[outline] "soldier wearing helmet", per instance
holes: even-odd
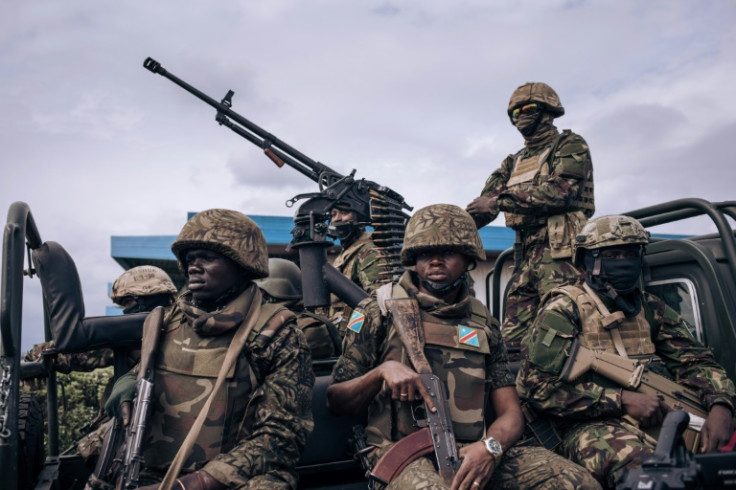
[[[269,276],[254,282],[261,288],[265,302],[282,305],[297,314],[297,324],[306,337],[313,359],[320,359],[333,357],[341,351],[341,338],[335,325],[323,316],[305,309],[302,300],[302,292],[301,271],[298,266],[289,260],[281,258],[269,258]]]
[[[660,299],[641,290],[645,248],[650,234],[633,217],[613,215],[590,220],[577,235],[574,245],[575,263],[583,270],[585,277],[583,285],[565,285],[548,294],[525,341],[529,354],[528,359],[522,361],[516,388],[533,408],[551,421],[563,436],[560,452],[588,469],[605,487],[613,488],[615,480],[626,469],[636,468],[653,453],[657,441],[641,429],[658,429],[669,408],[659,398],[623,387],[599,374],[585,374],[579,379],[567,382],[560,381],[561,369],[569,356],[572,343],[576,339],[585,347],[626,357],[653,359],[648,369],[678,381],[683,387],[696,393],[709,412],[700,434],[699,452],[709,452],[726,443],[733,431],[729,428],[734,407],[734,386],[721,366],[716,363],[711,351],[693,338],[684,320]]]
[[[504,308],[505,316],[502,332],[509,345],[518,347],[533,319],[541,297],[556,286],[578,280],[578,273],[571,263],[571,241],[582,225],[594,212],[593,172],[590,152],[585,139],[569,130],[559,132],[553,123],[554,119],[563,115],[565,111],[555,91],[546,83],[530,82],[519,87],[513,92],[508,107],[508,117],[526,141],[524,148],[504,160],[499,168],[487,180],[479,196],[466,207],[480,228],[497,218],[500,211],[504,212],[507,226],[515,230],[515,267]]]
[[[30,362],[40,360],[44,355],[56,371],[62,374],[57,377],[59,384],[63,386],[80,385],[82,390],[68,389],[67,402],[61,406],[61,419],[65,426],[62,427],[60,445],[66,448],[79,438],[78,432],[84,422],[86,431],[93,430],[77,441],[77,450],[90,465],[98,454],[108,419],[101,410],[112,387],[112,368],[114,361],[113,349],[100,349],[76,353],[56,353],[53,340],[36,345],[25,355],[25,360]],[[123,314],[149,312],[157,306],[167,306],[171,304],[177,291],[168,274],[158,267],[146,265],[132,268],[117,278],[113,284],[111,298],[116,305],[123,307]],[[138,349],[127,352],[126,360],[130,368],[140,360]],[[101,392],[100,399],[91,404],[87,393]],[[44,380],[43,386],[33,390],[45,393],[46,387]],[[89,423],[90,415],[97,411],[101,412]],[[96,371],[94,375],[78,374]],[[80,392],[85,396],[74,396]],[[40,397],[45,404],[46,397]],[[75,428],[73,422],[80,422]]]
[[[266,302],[255,281],[269,274],[267,247],[263,234],[251,219],[239,212],[222,209],[211,209],[196,214],[185,225],[171,247],[187,280],[187,287],[168,310],[158,326],[162,333],[159,345],[143,347],[154,349],[155,369],[149,435],[143,447],[141,481],[147,489],[158,488],[158,482],[178,476],[178,461],[182,461],[181,471],[172,488],[179,489],[214,490],[228,488],[295,488],[296,482],[295,465],[313,425],[310,407],[311,391],[314,382],[309,351],[304,336],[296,325],[296,316],[282,305]],[[128,423],[136,376],[132,371],[117,382],[106,408]],[[190,433],[195,437],[193,445],[178,452]],[[203,409],[207,415],[204,423],[196,422]],[[217,383],[225,374],[227,382]]]
[[[406,443],[404,438],[418,430],[412,418],[411,406],[423,399],[431,409],[435,405],[416,372],[432,371],[448,388],[449,409],[462,463],[452,482],[440,475],[433,465],[430,456],[416,456],[402,460],[406,466],[390,483],[389,488],[449,488],[536,488],[598,488],[597,484],[585,470],[542,448],[516,445],[523,429],[523,419],[498,325],[483,304],[469,294],[465,273],[478,261],[486,258],[473,218],[458,206],[438,204],[419,209],[408,222],[401,254],[402,265],[411,266],[397,282],[384,285],[358,305],[351,316],[344,344],[345,350],[333,369],[333,383],[328,389],[328,407],[336,414],[360,413],[368,407],[367,443],[374,448],[367,456],[375,464],[390,451]],[[417,326],[423,331],[424,349],[402,344],[400,335]],[[494,414],[493,418],[486,412],[491,406]]]
[[[337,269],[356,284],[369,293],[391,280],[390,269],[384,254],[374,241],[371,232],[366,231],[366,225],[370,224],[370,211],[365,203],[346,201],[338,201],[337,205],[331,210],[330,229],[330,235],[334,238],[339,239],[342,249],[331,265]],[[352,309],[333,294],[332,302],[327,315],[337,326],[341,336],[344,335],[348,319],[352,313]]]
[[[123,308],[123,314],[146,312],[152,311],[157,306],[169,306],[177,292],[176,287],[167,273],[158,267],[146,265],[131,268],[125,272],[113,283],[110,296],[112,301]]]

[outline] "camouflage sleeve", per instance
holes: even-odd
[[[114,357],[114,352],[110,349],[98,349],[92,351],[72,354],[64,353],[56,353],[52,356],[51,365],[56,371],[67,374],[73,371],[77,371],[88,372],[113,365]],[[24,360],[31,362],[36,361],[41,359],[43,351],[54,348],[54,342],[50,341],[34,345],[29,352],[25,355]]]
[[[353,272],[358,278],[359,283],[366,292],[370,293],[391,280],[390,270],[384,254],[371,240],[358,252],[358,256],[355,265],[356,270]]]
[[[506,190],[506,184],[513,169],[514,155],[508,155],[504,160],[499,168],[491,174],[485,183],[480,195],[486,197],[498,197],[502,192]],[[500,212],[497,205],[493,209],[490,217],[490,221],[494,221]]]
[[[658,355],[662,358],[667,367],[676,377],[676,381],[700,393],[706,406],[710,409],[713,404],[720,403],[727,405],[733,412],[735,392],[734,384],[728,377],[724,369],[715,360],[711,350],[693,338],[681,316],[657,297],[647,293],[646,300],[654,315],[654,339]]]
[[[289,484],[291,488],[296,488],[296,476],[294,469],[313,427],[311,407],[311,397],[314,378],[309,350],[304,335],[292,322],[277,331],[270,341],[261,334],[250,346],[250,361],[255,370],[265,375],[262,382],[249,401],[244,421],[250,429],[234,448],[213,458],[203,469],[230,488],[242,485],[251,479],[268,475],[271,480],[280,480]]]
[[[551,161],[550,174],[536,182],[518,185],[511,191],[504,191],[499,198],[499,206],[502,211],[507,211],[519,214],[528,214],[545,213],[550,215],[564,212],[575,199],[580,196],[585,182],[592,179],[592,161],[588,146],[583,138],[573,133],[560,145]]]
[[[490,350],[490,354],[486,359],[486,381],[491,391],[497,389],[508,386],[514,386],[515,379],[509,368],[506,348],[497,321],[489,315],[488,328],[488,338]]]
[[[379,359],[386,333],[384,324],[378,304],[373,296],[362,300],[354,311],[349,321],[348,327],[343,342],[343,353],[338,359],[333,369],[333,378],[336,383],[356,378],[368,372],[378,364]]]
[[[568,356],[570,345],[579,332],[579,319],[575,304],[566,296],[561,295],[552,298],[541,308],[532,328],[532,332],[524,341],[524,348],[528,350],[528,356],[522,360],[516,382],[517,390],[521,397],[527,400],[535,409],[561,417],[576,419],[598,418],[609,416],[621,417],[621,389],[615,385],[599,383],[597,379],[585,375],[578,380],[568,383],[561,382],[558,376]]]

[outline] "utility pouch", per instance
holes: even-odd
[[[526,429],[530,432],[532,437],[543,447],[548,450],[553,451],[560,445],[562,441],[560,436],[555,427],[550,420],[544,417],[539,417],[535,411],[526,403],[522,403],[521,408],[526,424]]]
[[[553,259],[568,259],[572,257],[572,242],[579,231],[586,222],[586,218],[582,211],[575,211],[548,217],[547,224],[548,238],[550,246],[550,254]]]
[[[554,322],[558,324],[552,326],[543,324],[539,326],[538,338],[534,339],[530,346],[529,353],[529,361],[545,371],[556,374],[560,372],[569,354],[570,346],[575,336],[572,325],[561,322]]]

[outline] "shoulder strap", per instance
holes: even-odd
[[[234,336],[229,347],[215,383],[214,387],[167,471],[159,487],[162,490],[170,490],[174,483],[199,434],[204,421],[208,414],[213,400],[223,384],[226,376],[236,360],[246,341],[261,315],[261,307],[262,296],[259,287],[254,287],[254,293],[249,310],[246,317]]]
[[[405,289],[397,284],[388,283],[376,289],[377,300],[381,313],[385,318],[390,313],[394,327],[415,370],[419,373],[431,373],[430,365],[424,353],[424,333],[419,305],[417,300],[409,297]]]

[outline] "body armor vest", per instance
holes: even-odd
[[[581,320],[582,336],[581,342],[586,348],[622,355],[621,348],[615,345],[618,341],[614,329],[618,330],[625,355],[633,357],[653,355],[656,349],[651,339],[651,328],[646,316],[644,308],[633,318],[626,318],[619,312],[611,314],[597,295],[589,290],[589,286],[585,285],[585,290],[568,285],[554,290],[569,297],[577,306]]]
[[[550,245],[553,258],[566,258],[571,257],[571,241],[585,222],[594,212],[594,191],[592,179],[586,177],[580,196],[571,202],[566,212],[558,215],[548,216],[536,214],[516,214],[508,212],[504,213],[507,227],[517,229],[547,225]],[[523,158],[524,150],[520,151],[515,157],[513,170],[506,184],[507,190],[512,190],[516,187],[523,184],[538,184],[550,174],[550,162],[553,158],[557,159],[567,156],[560,153],[561,143],[571,134],[570,130],[564,130],[546,147],[536,155]]]
[[[237,329],[218,336],[202,337],[195,332],[178,308],[168,320],[164,320],[165,327],[157,353],[154,383],[153,404],[149,425],[149,431],[143,455],[146,467],[165,469],[169,466],[214,387],[220,368]],[[244,428],[243,423],[250,398],[262,381],[257,378],[248,360],[249,354],[247,349],[243,349],[220,390],[215,396],[198,438],[182,468],[191,470],[199,467],[220,453],[229,451],[240,438]],[[272,304],[263,304],[256,324],[250,333],[246,346],[261,332],[278,330],[286,322],[279,321],[269,322],[284,307]]]
[[[433,373],[444,382],[448,390],[448,399],[455,437],[459,442],[480,440],[485,434],[484,417],[488,392],[485,381],[486,375],[486,357],[490,352],[490,346],[488,342],[487,311],[480,302],[471,297],[472,312],[469,318],[437,318],[421,309],[421,321],[425,339],[424,351]],[[417,430],[410,407],[411,403],[394,401],[381,393],[379,407],[376,413],[369,413],[367,433],[369,443],[379,445],[386,440],[396,441]],[[394,360],[411,366],[396,330],[390,326],[384,352],[380,362]],[[397,298],[409,297],[400,285],[387,284],[378,289],[393,288],[390,297]]]

